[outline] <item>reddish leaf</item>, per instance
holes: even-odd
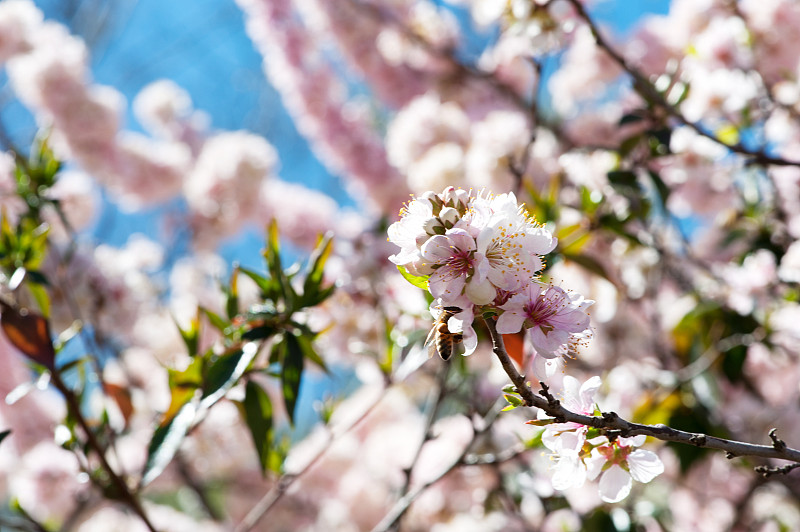
[[[105,382],[103,386],[105,393],[115,401],[124,419],[126,427],[134,411],[131,394],[127,388],[116,384]]]
[[[55,369],[55,354],[49,329],[48,321],[40,315],[25,309],[17,309],[0,300],[0,308],[2,312],[0,319],[0,326],[11,344],[31,359],[52,371]]]
[[[523,357],[524,337],[524,333],[520,332],[521,333],[509,334],[504,334],[503,338],[507,353],[517,364],[521,369],[523,366]]]

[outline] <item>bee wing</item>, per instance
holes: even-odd
[[[437,326],[435,323],[430,330],[426,338],[425,344],[424,344],[427,348],[429,358],[437,353],[436,339],[437,331]]]

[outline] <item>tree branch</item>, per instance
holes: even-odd
[[[501,409],[496,407],[490,410],[484,418],[482,423],[478,429],[473,424],[473,437],[456,459],[446,468],[441,473],[419,485],[399,499],[379,523],[375,525],[371,532],[387,532],[395,526],[410,507],[416,498],[420,495],[429,487],[437,482],[456,468],[461,465],[467,465],[465,460],[470,454],[470,450],[476,441],[491,428]]]
[[[88,447],[93,450],[98,457],[101,467],[106,473],[117,498],[133,510],[151,532],[156,532],[156,529],[149,519],[135,492],[130,487],[123,477],[116,473],[105,456],[105,448],[101,445],[83,414],[77,398],[73,392],[66,385],[57,371],[52,371],[51,376],[51,381],[64,397],[70,412],[75,418],[78,424],[82,429],[86,436]]]
[[[565,408],[550,392],[546,384],[540,381],[541,390],[537,396],[527,383],[525,377],[518,372],[505,349],[502,337],[497,331],[494,320],[488,317],[485,321],[493,342],[493,351],[500,361],[503,368],[526,405],[539,408],[559,422],[572,422],[600,429],[617,431],[620,436],[627,437],[638,435],[650,436],[657,439],[724,451],[729,459],[734,457],[749,456],[787,460],[800,463],[800,451],[789,447],[777,437],[775,428],[769,433],[773,445],[760,445],[715,437],[700,433],[692,433],[675,429],[662,424],[650,425],[635,423],[625,420],[613,412],[603,412],[601,416],[589,416],[573,412]]]
[[[284,495],[293,484],[297,480],[310,470],[325,456],[327,452],[338,439],[355,427],[373,411],[385,396],[386,389],[384,388],[378,398],[353,421],[347,426],[339,431],[331,433],[325,446],[298,472],[293,474],[285,474],[279,478],[274,486],[263,496],[234,529],[234,532],[247,532],[255,528],[259,522]]]
[[[749,149],[740,142],[728,144],[724,142],[704,129],[699,123],[688,120],[677,107],[667,102],[663,95],[649,82],[643,74],[626,60],[620,53],[615,50],[601,33],[586,11],[580,0],[568,0],[573,7],[589,28],[597,44],[601,48],[626,72],[634,79],[634,88],[643,98],[662,109],[682,124],[690,128],[700,135],[710,139],[734,152],[752,159],[751,163],[766,165],[787,166],[800,166],[800,161],[794,161],[772,156],[766,153],[763,148],[756,150]]]

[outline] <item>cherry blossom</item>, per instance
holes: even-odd
[[[568,292],[557,286],[547,286],[531,282],[523,291],[511,297],[508,302],[500,307],[503,311],[497,322],[498,332],[505,334],[515,333],[524,328],[528,330],[527,335],[537,352],[548,359],[567,354],[570,347],[591,335],[590,320],[585,311],[594,301],[584,299],[581,295]]]
[[[643,483],[648,483],[664,471],[664,465],[655,453],[647,450],[635,448],[644,444],[646,437],[642,435],[629,438],[618,437],[615,441],[593,448],[591,456],[587,459],[588,479],[593,480],[600,478],[598,485],[601,497],[606,502],[613,503],[621,501],[629,495],[633,480]]]

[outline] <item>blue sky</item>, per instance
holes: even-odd
[[[191,93],[195,107],[209,114],[213,128],[226,130],[245,129],[262,135],[275,145],[281,157],[281,177],[323,191],[343,205],[352,204],[339,179],[327,172],[317,160],[283,108],[279,97],[264,77],[259,56],[245,33],[243,14],[232,0],[35,0],[46,16],[64,23],[86,40],[92,51],[92,71],[96,82],[116,87],[130,102],[146,84],[164,78],[172,79]],[[107,204],[96,236],[114,245],[123,245],[131,232],[141,232],[158,239],[160,209],[134,215],[121,213]],[[644,12],[667,12],[669,0],[596,0],[592,5],[593,15],[620,34],[628,32]],[[224,246],[222,251],[225,258],[257,267],[261,238],[259,231],[254,229],[239,239]],[[35,130],[31,117],[21,106],[11,103],[2,107],[0,117],[22,147],[27,144]],[[137,131],[139,127],[129,111],[125,127]]]
[[[339,179],[329,174],[313,155],[308,145],[298,133],[275,92],[264,77],[259,56],[245,33],[243,15],[232,0],[36,0],[46,17],[62,22],[87,41],[92,52],[92,71],[96,82],[112,86],[121,92],[130,102],[145,85],[163,78],[172,79],[190,93],[196,108],[210,114],[212,128],[226,130],[245,129],[264,136],[277,148],[281,159],[281,177],[323,191],[343,205],[353,204],[344,191]],[[123,245],[132,233],[141,232],[159,241],[162,208],[134,214],[121,213],[107,203],[92,235],[113,245]],[[592,8],[594,15],[621,35],[629,31],[644,12],[666,13],[669,0],[612,1],[596,0]],[[223,246],[221,253],[228,262],[238,261],[247,266],[262,269],[260,250],[264,244],[260,229],[254,228]],[[28,144],[36,130],[32,118],[20,105],[2,100],[0,117],[20,147]],[[350,379],[346,374],[325,382],[303,383],[304,404],[311,406],[310,394],[317,398]],[[134,130],[141,129],[129,111],[125,127]],[[469,48],[473,51],[481,45],[471,42]],[[309,423],[316,415],[310,414],[305,418]],[[0,72],[0,82],[6,80]],[[166,208],[181,208],[175,204]]]

